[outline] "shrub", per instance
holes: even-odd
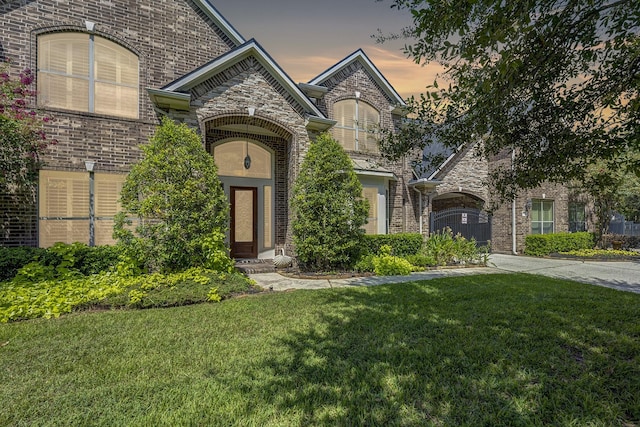
[[[380,276],[401,275],[409,275],[413,270],[413,265],[403,258],[391,255],[381,255],[373,257],[373,261],[372,259],[375,274]]]
[[[429,259],[434,261],[436,265],[442,266],[457,263],[486,263],[486,258],[477,247],[474,239],[468,240],[459,234],[454,236],[450,228],[446,228],[440,232],[432,233],[429,238],[425,241],[421,254]]]
[[[206,254],[212,254],[218,260],[210,262],[226,267],[230,262],[219,259],[224,248],[220,244],[219,233],[224,234],[228,226],[229,206],[217,175],[217,169],[213,157],[204,149],[200,137],[183,123],[179,125],[165,117],[148,144],[142,147],[144,158],[132,168],[124,184],[121,194],[122,211],[116,216],[114,234],[126,250],[129,258],[138,262],[144,271],[163,272],[180,271],[190,267],[208,263]],[[130,218],[141,219],[132,233]]]
[[[38,258],[46,250],[41,248],[23,247],[17,247],[13,248],[5,247],[0,247],[0,282],[10,280],[15,276],[19,269]]]
[[[405,256],[408,262],[415,266],[424,268],[431,267],[438,265],[435,258],[433,256],[425,254],[414,254],[416,255],[411,255]]]
[[[423,243],[423,236],[418,233],[401,233],[399,234],[377,235],[365,235],[363,242],[363,250],[365,253],[378,254],[382,245],[388,245],[392,247],[392,254],[396,256],[405,257],[410,255],[414,255],[419,253]]]
[[[578,232],[576,233],[563,233],[541,234],[534,234],[526,236],[525,243],[525,254],[535,256],[546,256],[552,253],[565,252],[584,249],[592,249],[595,244],[595,239],[593,234],[588,232]]]
[[[33,248],[29,247],[9,248],[0,247],[0,282],[10,280],[16,276],[21,269],[26,268],[21,275],[31,277],[31,282],[60,276],[67,272],[72,271],[84,275],[88,275],[111,270],[118,264],[121,249],[117,246],[102,246],[90,247],[82,243],[65,244],[60,242],[49,248]]]
[[[326,134],[321,134],[312,144],[302,163],[299,175],[294,185],[291,206],[294,213],[294,218],[292,223],[294,244],[298,261],[303,269],[314,271],[325,271],[351,267],[359,257],[364,229],[368,212],[368,202],[362,198],[362,187],[353,169],[352,162],[338,142]]]

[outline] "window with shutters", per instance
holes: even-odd
[[[347,99],[335,103],[333,107],[333,119],[337,121],[336,125],[332,129],[332,136],[348,151],[356,151],[374,153],[379,153],[377,132],[379,128],[380,118],[379,112],[371,105],[358,99]]]
[[[54,33],[38,36],[38,71],[37,78],[38,104],[43,107],[49,107],[132,118],[138,118],[139,88],[139,61],[136,55],[120,45],[98,36],[82,33]]]
[[[89,174],[85,172],[73,172],[41,170],[39,184],[39,246],[48,247],[57,242],[71,243],[76,242],[89,243]],[[115,243],[112,237],[113,229],[113,218],[120,208],[118,200],[126,175],[102,173],[94,174],[95,233],[95,245],[102,245]]]
[[[367,222],[364,227],[366,234],[378,234],[378,187],[363,187],[363,198],[369,202],[369,212]]]

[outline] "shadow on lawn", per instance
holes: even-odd
[[[637,423],[640,419],[640,399],[633,385],[640,382],[640,329],[637,324],[628,331],[630,317],[638,308],[638,296],[629,296],[626,307],[612,307],[610,301],[596,296],[611,291],[549,279],[540,285],[540,277],[522,275],[519,284],[508,283],[499,276],[459,278],[438,286],[426,282],[383,286],[372,289],[351,289],[322,293],[315,309],[319,312],[316,324],[294,327],[290,335],[275,344],[286,351],[269,359],[256,361],[255,372],[242,382],[253,403],[275,406],[279,412],[296,411],[303,414],[299,425],[451,425],[610,424]],[[257,389],[250,376],[269,372],[271,381]]]

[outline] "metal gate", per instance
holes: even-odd
[[[491,237],[491,223],[492,217],[487,213],[478,209],[462,208],[451,208],[437,212],[430,213],[430,232],[435,232],[443,230],[447,227],[450,228],[454,236],[459,233],[467,239],[475,238],[477,246],[483,246],[489,244]]]

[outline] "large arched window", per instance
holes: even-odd
[[[270,152],[264,148],[250,141],[237,140],[228,142],[215,146],[213,155],[218,169],[218,174],[222,176],[227,176],[251,178],[268,179],[272,179],[272,156]]]
[[[43,106],[131,118],[138,118],[139,82],[139,63],[136,55],[120,45],[98,36],[82,33],[47,33],[38,37],[38,105]]]
[[[339,141],[346,150],[351,151],[358,151],[375,153],[379,152],[378,142],[376,133],[379,127],[380,119],[379,112],[371,105],[358,99],[346,99],[335,103],[333,107],[333,119],[338,121],[332,130],[334,138]]]

